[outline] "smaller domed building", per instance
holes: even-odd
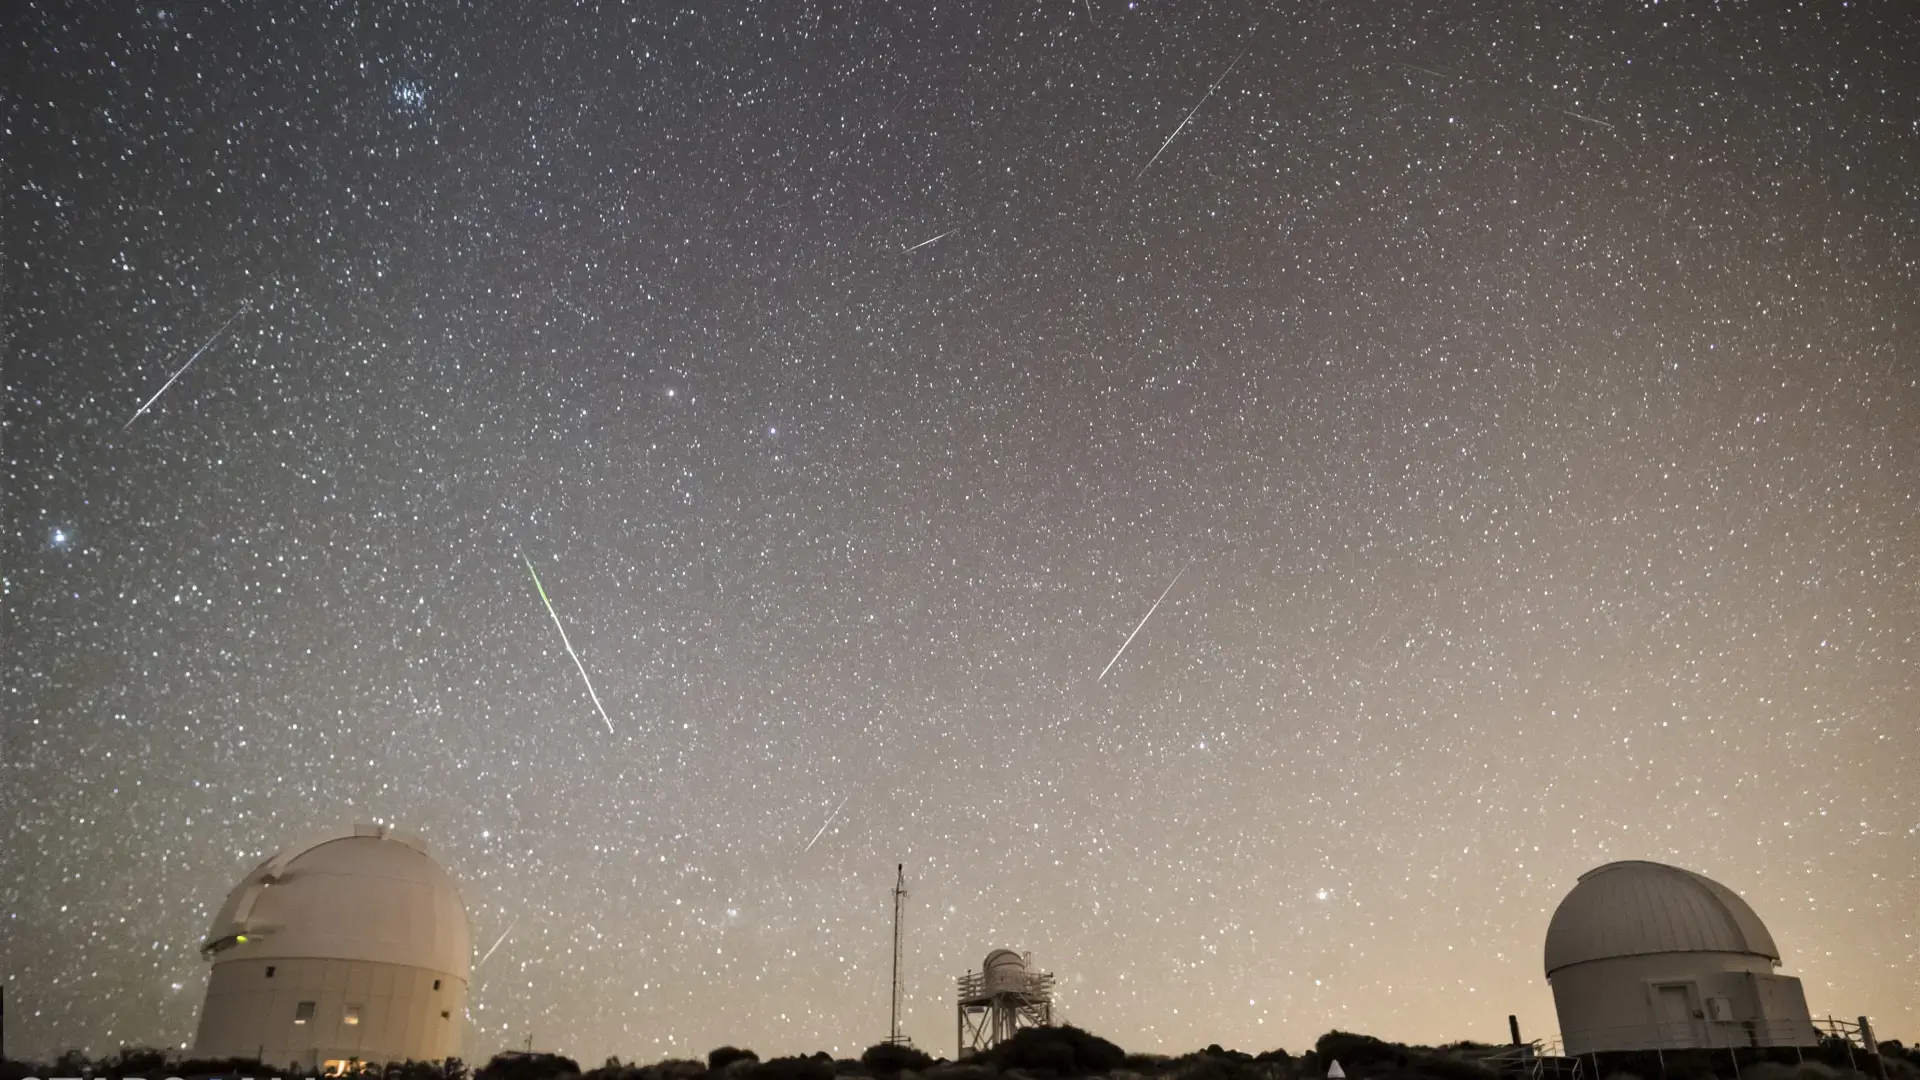
[[[1818,1042],[1799,979],[1774,973],[1782,958],[1769,932],[1750,906],[1727,887],[1688,870],[1646,861],[1608,863],[1583,875],[1552,916],[1545,944],[1545,962],[1567,1055],[1600,1051],[1742,1046],[1810,1046]]]

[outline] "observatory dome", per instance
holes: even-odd
[[[1553,915],[1545,939],[1544,960],[1567,1053],[1726,1046],[1809,1046],[1818,1042],[1799,980],[1776,972],[1781,953],[1753,909],[1729,888],[1690,871],[1645,860],[1605,864],[1581,876]]]
[[[1019,952],[1002,948],[990,952],[982,963],[982,970],[985,992],[991,994],[1024,992],[1027,987],[1027,961]]]
[[[471,965],[470,927],[457,887],[417,838],[376,825],[359,825],[292,844],[250,871],[229,894],[200,949],[214,965],[194,1047],[200,1056],[257,1057],[265,1063],[319,1069],[405,1060],[432,1061],[457,1055]]]
[[[417,838],[373,825],[355,825],[352,832],[327,834],[290,846],[253,869],[230,894],[212,924],[204,949],[221,962],[246,958],[299,957],[380,962],[434,970],[464,980],[471,974],[470,930],[456,885]]]
[[[1725,886],[1687,870],[1648,861],[1624,861],[1603,865],[1583,875],[1552,916],[1545,943],[1545,968],[1550,979],[1559,969],[1594,960],[1662,953],[1725,953],[1750,955],[1778,963],[1781,955],[1766,927],[1746,902]]]

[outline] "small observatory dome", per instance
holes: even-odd
[[[983,991],[989,995],[1004,993],[1024,993],[1027,988],[1027,962],[1020,953],[1005,948],[992,951],[982,963]]]
[[[1552,916],[1545,944],[1545,969],[1553,990],[1566,1053],[1730,1045],[1795,1046],[1817,1043],[1799,980],[1774,974],[1781,955],[1768,930],[1748,904],[1728,888],[1692,871],[1643,860],[1605,864],[1583,875]]]
[[[251,871],[228,896],[201,950],[214,964],[193,1050],[197,1056],[257,1058],[267,1065],[324,1070],[356,1062],[433,1061],[457,1055],[471,966],[470,926],[455,884],[418,839],[375,825],[360,825],[289,846]]]

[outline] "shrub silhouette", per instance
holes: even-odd
[[[1407,1047],[1392,1044],[1371,1036],[1340,1031],[1336,1029],[1320,1037],[1315,1043],[1315,1052],[1318,1062],[1329,1066],[1337,1060],[1350,1075],[1357,1069],[1365,1071],[1403,1065],[1407,1062]]]
[[[1001,1076],[999,1070],[1026,1070],[1029,1074],[1080,1077],[1112,1074],[1112,1080],[1322,1080],[1327,1066],[1336,1058],[1354,1080],[1499,1080],[1478,1058],[1493,1048],[1477,1043],[1451,1043],[1438,1047],[1410,1046],[1339,1030],[1327,1033],[1297,1059],[1281,1048],[1253,1055],[1215,1045],[1177,1058],[1148,1054],[1127,1055],[1111,1042],[1072,1026],[1022,1030],[1006,1043],[962,1064],[944,1062],[912,1048],[884,1044],[869,1048],[860,1060],[835,1060],[825,1052],[760,1061],[754,1051],[728,1046],[714,1050],[706,1062],[668,1059],[644,1066],[611,1058],[585,1076],[573,1059],[555,1054],[504,1053],[493,1058],[470,1080],[867,1080],[891,1080],[908,1071],[924,1072],[924,1080],[1033,1080],[1029,1077]],[[1879,1058],[1835,1040],[1816,1048],[1740,1048],[1737,1068],[1727,1048],[1605,1052],[1588,1061],[1604,1080],[1823,1080],[1882,1080],[1920,1080],[1920,1055],[1898,1040],[1885,1040]],[[191,1059],[168,1064],[162,1051],[128,1047],[96,1061],[75,1050],[50,1063],[0,1060],[0,1080],[43,1078],[233,1080],[245,1077],[305,1080],[312,1072],[297,1064],[285,1067],[250,1059]],[[468,1068],[456,1058],[443,1061],[362,1065],[351,1080],[469,1080]]]
[[[1113,1043],[1071,1025],[1021,1029],[1012,1038],[982,1055],[992,1064],[1001,1069],[1049,1070],[1060,1075],[1080,1075],[1109,1072],[1124,1066],[1126,1053]]]
[[[707,1075],[707,1068],[701,1061],[682,1059],[665,1059],[660,1062],[642,1069],[640,1074],[647,1080],[697,1080]]]
[[[904,1070],[923,1071],[933,1066],[934,1060],[930,1055],[912,1046],[886,1043],[869,1046],[862,1054],[860,1060],[869,1072],[875,1075],[892,1075]]]
[[[581,1071],[576,1061],[561,1055],[546,1053],[503,1053],[496,1056],[475,1074],[474,1080],[554,1080],[554,1078],[579,1075]],[[251,1075],[242,1071],[241,1076]]]
[[[707,1058],[708,1070],[718,1072],[739,1061],[760,1061],[758,1056],[754,1051],[729,1045],[717,1048],[709,1052]]]
[[[752,1080],[833,1080],[835,1072],[831,1057],[817,1054],[810,1056],[794,1056],[775,1058],[760,1064],[752,1070]]]
[[[1495,1075],[1492,1070],[1475,1062],[1454,1057],[1431,1055],[1418,1055],[1413,1062],[1414,1070],[1418,1075],[1436,1080],[1490,1080]]]

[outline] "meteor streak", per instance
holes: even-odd
[[[560,620],[538,577],[530,558],[523,555],[537,590],[554,622],[566,649],[579,671],[597,711],[611,734],[615,733],[614,728],[603,707],[584,666],[571,644]]]
[[[1609,122],[1568,110],[1550,106],[1548,106],[1568,116],[1603,127],[1609,130],[1615,130],[1615,125]]]
[[[1137,171],[1133,179],[1137,181],[1158,159],[1184,129],[1198,111],[1231,73],[1247,52],[1247,48],[1243,47],[1240,54],[1236,56],[1227,69],[1210,85],[1205,93],[1162,144],[1150,160]]]
[[[170,377],[136,412],[122,427],[123,432],[148,411],[154,402],[197,361],[240,315],[246,309],[244,302],[224,324]]]
[[[1096,680],[1103,681],[1105,676],[1117,662],[1163,600],[1191,564],[1192,560],[1185,564],[1176,574],[1127,638]]]
[[[487,961],[506,939],[516,925],[520,916],[516,915],[507,928],[474,966],[476,971]]]
[[[943,233],[914,245],[902,249],[902,253],[909,253],[918,249],[932,244],[958,231],[960,227],[956,227]]]
[[[835,808],[803,851],[803,854],[810,851],[833,821],[850,798],[850,793]]]

